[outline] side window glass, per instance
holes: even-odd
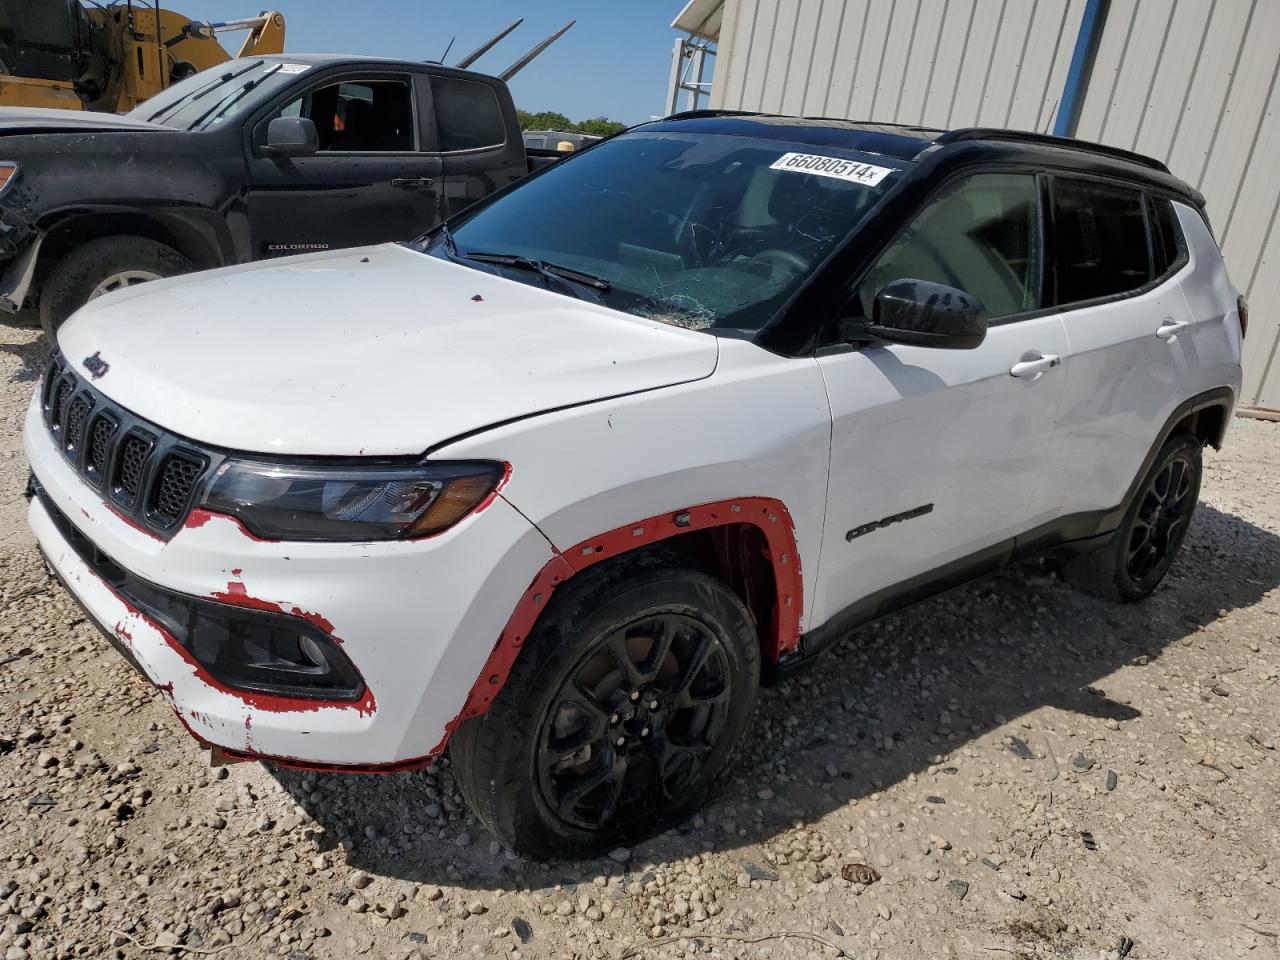
[[[1154,249],[1156,260],[1153,271],[1154,275],[1158,278],[1178,269],[1185,260],[1186,244],[1176,212],[1171,201],[1161,198],[1149,198],[1149,209],[1152,213]]]
[[[1140,193],[1112,185],[1055,178],[1053,186],[1055,262],[1058,304],[1066,304],[1126,293],[1145,285],[1152,277],[1148,245],[1146,219]]]
[[[860,286],[857,295],[865,317],[871,317],[875,293],[886,284],[899,279],[927,280],[958,288],[981,301],[992,320],[1037,308],[1040,304],[1039,200],[1036,179],[1028,174],[975,174],[948,189],[932,200],[883,253]]]
[[[406,80],[347,81],[312,90],[290,103],[280,112],[280,116],[300,116],[310,118],[316,125],[321,152],[401,152],[414,150],[416,142],[410,86]]]
[[[492,87],[484,83],[452,77],[432,75],[430,81],[441,150],[447,152],[502,145],[506,138],[506,131],[497,97]]]

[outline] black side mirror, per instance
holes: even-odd
[[[284,157],[308,156],[317,153],[319,148],[319,140],[316,126],[310,118],[302,117],[276,117],[269,122],[265,152],[273,156]]]
[[[859,323],[861,336],[902,344],[949,349],[974,349],[983,342],[987,329],[986,309],[977,299],[958,289],[934,282],[912,279],[899,279],[886,284],[875,294],[872,321]]]

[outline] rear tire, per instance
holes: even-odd
[[[1189,433],[1178,433],[1167,441],[1144,477],[1119,527],[1093,550],[1067,560],[1062,567],[1063,578],[1079,589],[1103,598],[1127,602],[1143,599],[1156,588],[1172,565],[1185,538],[1198,500],[1202,471],[1202,443]]]
[[[40,319],[42,328],[52,344],[55,339],[57,330],[68,317],[91,299],[111,290],[141,282],[189,272],[195,268],[188,259],[169,246],[139,236],[109,236],[88,241],[72,249],[57,262],[44,282],[40,298]]]
[[[532,631],[501,692],[484,715],[464,722],[449,745],[456,782],[474,813],[498,839],[514,851],[546,859],[590,857],[645,838],[686,818],[722,787],[755,705],[759,683],[759,647],[753,621],[739,598],[720,581],[660,553],[588,570],[557,593]]]

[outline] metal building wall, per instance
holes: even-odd
[[[877,120],[945,127],[987,125],[1046,131],[1052,127],[1086,0],[727,0],[720,36],[711,102],[714,107]]]
[[[867,119],[942,127],[984,125],[1052,131],[1087,0],[725,0],[711,100],[712,107]],[[1252,301],[1251,327],[1245,350],[1245,386],[1241,404],[1280,409],[1280,204],[1280,91],[1280,0],[1113,0],[1081,109],[1077,136],[1138,150],[1166,161],[1172,171],[1206,192],[1210,216],[1235,282]]]
[[[1075,135],[1139,151],[1164,160],[1172,172],[1198,187],[1207,196],[1209,216],[1236,286],[1245,292],[1253,307],[1245,350],[1243,404],[1280,410],[1280,228],[1280,174],[1276,171],[1280,149],[1280,3],[1275,0],[1113,0]]]

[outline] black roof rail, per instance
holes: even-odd
[[[707,118],[730,116],[764,116],[760,112],[754,111],[722,109],[700,109],[674,113],[661,118],[659,120],[677,120]]]
[[[1170,173],[1165,164],[1153,158],[1124,149],[1087,141],[1030,132],[995,128],[963,128],[943,132],[932,141],[937,144],[946,144],[969,141],[995,141],[1016,142],[1055,147],[1106,156],[1136,164],[1165,173]]]

